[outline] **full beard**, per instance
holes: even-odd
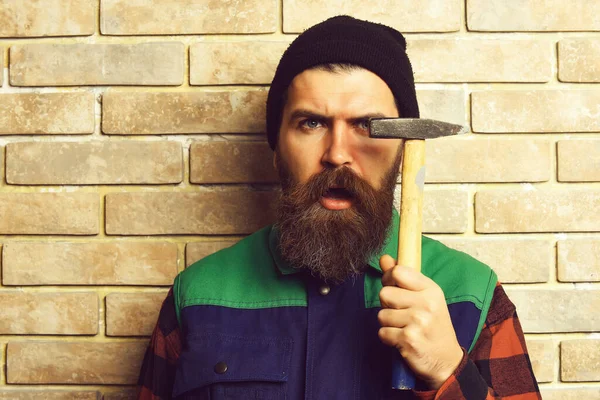
[[[327,168],[320,173],[313,176],[304,184],[294,182],[288,168],[278,155],[276,159],[282,186],[282,192],[278,206],[278,221],[275,225],[279,235],[279,248],[282,258],[295,268],[307,270],[313,275],[327,282],[339,283],[363,273],[366,269],[369,258],[380,251],[385,243],[391,224],[395,186],[401,161],[401,151],[398,151],[394,164],[384,175],[380,189],[375,189],[347,167]],[[352,199],[352,206],[342,210],[329,210],[320,205],[319,199],[326,194],[331,195],[331,188],[342,188],[343,193]]]

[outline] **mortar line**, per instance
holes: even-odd
[[[463,34],[467,34],[469,33],[468,26],[468,15],[467,4],[466,4],[468,0],[463,0],[461,3],[461,24],[459,32]]]
[[[552,71],[550,83],[557,84],[564,83],[559,81],[558,76],[560,71],[559,70],[559,54],[558,52],[559,40],[556,40],[552,47]]]
[[[558,245],[557,247],[558,239],[556,238],[555,237],[553,242],[552,249],[552,254],[553,264],[550,265],[549,278],[549,280],[555,283],[562,283],[558,281]]]
[[[283,32],[283,6],[279,5],[278,10],[280,17],[277,22],[276,32],[254,33],[205,33],[201,32],[190,34],[154,34],[106,35],[101,33],[101,13],[97,11],[99,17],[98,26],[92,35],[64,36],[49,36],[41,37],[37,36],[23,37],[0,38],[0,46],[13,44],[17,45],[38,43],[57,44],[73,44],[77,43],[100,44],[130,44],[150,42],[182,41],[188,43],[193,40],[221,41],[226,40],[256,40],[270,37],[277,38],[284,36],[296,37],[300,32]],[[468,40],[496,40],[500,39],[515,40],[554,40],[559,41],[565,39],[598,39],[600,35],[599,31],[560,31],[542,32],[530,31],[508,32],[490,32],[463,30],[439,32],[434,31],[416,32],[402,32],[409,39],[453,39],[460,38]],[[467,28],[468,22],[468,16],[463,17]]]
[[[191,60],[191,52],[192,44],[184,44],[184,72],[183,83],[179,87],[191,88],[191,67],[192,69]]]
[[[283,35],[284,33],[284,0],[279,0],[277,3],[278,11],[277,9],[278,15],[278,25],[276,30],[276,34]]]
[[[0,351],[1,353],[0,360],[2,367],[1,371],[0,372],[1,377],[0,382],[0,387],[3,385],[7,385],[7,368],[8,370],[7,361],[7,352],[8,342],[2,340],[2,337],[0,337]]]
[[[102,0],[96,0],[97,7],[96,5],[95,10],[95,19],[96,23],[94,35],[99,37],[102,36],[101,30],[102,8]]]

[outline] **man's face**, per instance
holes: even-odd
[[[335,73],[318,70],[308,70],[297,76],[290,87],[288,100],[285,107],[275,161],[282,183],[282,193],[278,210],[279,246],[283,257],[296,267],[305,269],[327,281],[338,282],[362,272],[366,267],[366,260],[383,246],[391,220],[394,189],[400,163],[400,140],[372,139],[368,137],[368,119],[374,117],[391,117],[398,116],[391,91],[379,77],[365,70]]]
[[[376,117],[399,117],[392,92],[384,81],[372,72],[364,69],[335,72],[314,69],[307,70],[296,76],[289,87],[287,99],[283,112],[276,155],[286,164],[295,182],[304,183],[311,177],[328,168],[348,167],[359,177],[363,179],[375,189],[379,189],[385,174],[394,163],[401,144],[401,140],[369,138],[368,119]],[[347,199],[325,196],[319,201],[324,208],[332,210],[346,209],[353,205]]]

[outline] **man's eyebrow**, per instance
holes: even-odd
[[[362,115],[357,117],[351,118],[352,121],[357,121],[366,120],[374,118],[388,118],[390,117],[382,113],[376,113],[378,112],[374,113],[370,113]]]
[[[302,118],[310,118],[320,120],[324,120],[329,119],[329,117],[310,111],[306,109],[299,109],[292,112],[290,118],[292,120],[294,120]]]
[[[305,109],[299,109],[292,112],[290,118],[292,120],[303,118],[311,118],[321,120],[325,120],[330,119],[330,117]],[[389,117],[384,114],[377,112],[369,113],[348,119],[351,121],[360,121],[367,120],[373,118],[384,118]]]

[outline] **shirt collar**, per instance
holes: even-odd
[[[380,252],[372,256],[368,261],[369,266],[380,272],[379,260],[383,255],[388,254],[397,260],[398,246],[398,236],[399,216],[397,210],[393,208],[392,222],[385,243]],[[281,274],[286,275],[294,274],[300,272],[300,270],[292,267],[282,257],[279,251],[278,240],[278,234],[276,229],[273,225],[269,234],[269,248],[273,259]]]

